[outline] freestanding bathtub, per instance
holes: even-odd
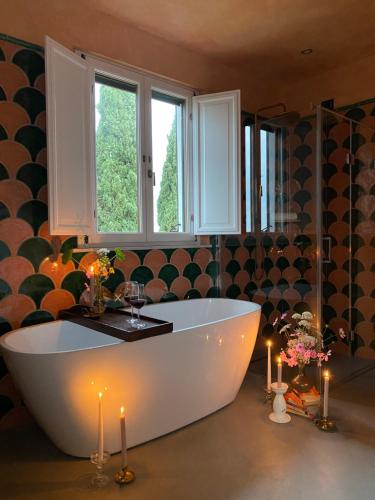
[[[131,447],[168,433],[195,421],[231,403],[236,397],[247,369],[254,347],[260,319],[260,306],[254,303],[227,299],[198,299],[146,306],[142,311],[144,315],[174,321],[174,331],[170,333],[128,343],[68,321],[56,321],[19,329],[2,336],[0,342],[5,361],[31,413],[57,447],[69,455],[87,458],[97,447],[98,411],[98,393],[103,391],[104,433],[105,449],[112,453],[120,451],[119,415],[121,405],[125,408],[127,431],[127,445]]]

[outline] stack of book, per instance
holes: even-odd
[[[302,416],[311,419],[315,419],[319,412],[320,404],[320,395],[316,388],[312,387],[311,391],[304,393],[300,393],[294,389],[290,388],[284,397],[285,397],[287,409],[287,412]]]

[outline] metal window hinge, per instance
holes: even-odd
[[[191,112],[189,115],[189,119],[192,120],[193,116]]]
[[[96,218],[96,210],[94,208],[94,218]]]

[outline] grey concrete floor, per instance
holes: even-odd
[[[54,500],[61,499],[77,500],[89,498],[95,499],[164,500],[316,500],[375,500],[375,368],[368,365],[358,365],[360,375],[350,380],[342,375],[341,380],[332,391],[331,408],[339,428],[337,434],[327,434],[320,431],[308,420],[294,416],[290,424],[283,425],[272,423],[268,418],[270,407],[263,402],[263,360],[251,366],[238,396],[234,403],[214,414],[185,428],[129,451],[129,461],[137,476],[136,482],[123,488],[112,482],[102,490],[90,489],[88,476],[92,471],[92,466],[88,461],[71,458],[59,452],[36,425],[0,435],[0,499]],[[112,457],[106,469],[111,476],[119,468],[120,456]]]

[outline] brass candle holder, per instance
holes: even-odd
[[[316,420],[315,419],[315,424],[319,430],[326,432],[335,432],[337,431],[337,427],[335,421],[331,419],[327,416],[328,417],[323,417]]]
[[[120,485],[124,485],[132,483],[135,479],[136,478],[135,473],[131,470],[128,469],[128,467],[124,467],[126,468],[123,468],[115,474],[114,479],[116,483]]]

